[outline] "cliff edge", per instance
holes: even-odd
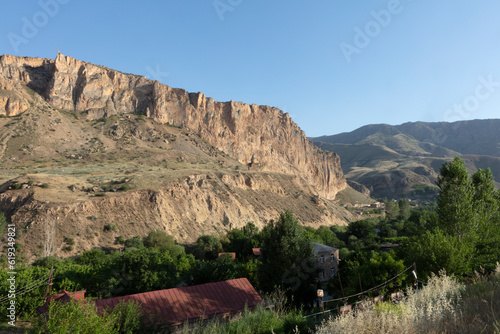
[[[252,169],[295,175],[300,176],[315,188],[318,194],[328,199],[334,199],[336,194],[347,187],[338,155],[334,153],[321,150],[308,140],[302,130],[291,119],[289,115],[276,108],[238,102],[217,102],[201,93],[190,93],[182,89],[173,88],[142,76],[127,74],[101,66],[81,61],[58,53],[56,60],[5,55],[0,56],[0,113],[11,117],[29,109],[29,97],[26,92],[17,88],[25,86],[39,94],[53,107],[77,112],[82,117],[96,119],[118,114],[134,113],[143,114],[159,122],[180,126],[200,137]]]

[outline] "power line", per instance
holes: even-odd
[[[47,280],[48,280],[48,276],[43,277],[42,275],[42,278],[36,279],[38,280],[33,281],[19,289],[16,289],[15,292],[16,296],[24,294],[29,292],[41,286],[42,285],[46,284]],[[9,300],[8,296],[3,296],[5,297],[0,298],[0,304],[2,304]]]
[[[397,275],[386,281],[385,282],[378,285],[377,286],[365,291],[355,294],[345,297],[334,299],[328,300],[323,302],[326,303],[336,301],[346,300],[352,297],[357,297],[355,296],[363,295],[371,291],[378,289],[383,286],[390,282],[409,270],[413,268],[413,265],[410,266],[403,271]]]

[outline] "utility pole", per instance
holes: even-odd
[[[44,301],[46,301],[48,296],[51,294],[53,282],[52,283],[53,277],[53,267],[52,265],[50,272],[47,288],[45,294]]]
[[[416,263],[413,263],[413,268],[412,272],[415,278],[415,280],[414,285],[416,286],[416,290],[418,294],[418,281],[417,272]]]

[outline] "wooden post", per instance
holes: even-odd
[[[45,294],[44,301],[46,301],[48,296],[51,294],[52,289],[53,269],[55,268],[51,267],[48,283],[47,288]]]

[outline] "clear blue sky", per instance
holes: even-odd
[[[471,1],[431,0],[371,1],[320,0],[311,1],[285,0],[266,1],[258,0],[106,1],[43,0],[39,1],[10,1],[3,3],[0,24],[0,54],[54,58],[58,49],[66,55],[126,72],[143,75],[189,91],[200,91],[220,101],[232,100],[275,106],[289,113],[309,137],[348,131],[370,123],[398,124],[409,121],[451,121],[465,119],[498,118],[500,109],[500,2],[493,0]],[[40,5],[60,1],[59,8]],[[455,105],[463,106],[455,112],[448,110]],[[37,24],[35,33],[26,26]],[[379,24],[372,13],[379,13]]]

